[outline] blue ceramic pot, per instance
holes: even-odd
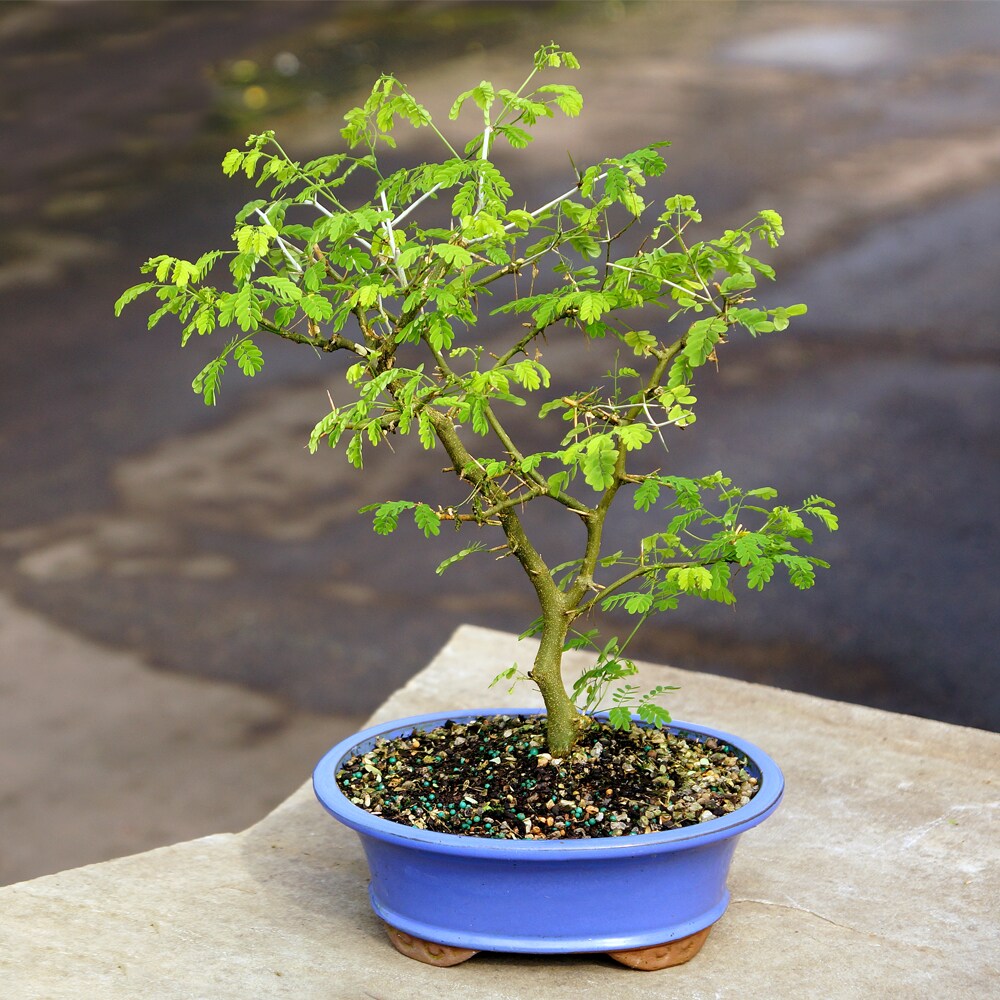
[[[463,949],[527,953],[610,952],[652,946],[685,938],[710,926],[721,917],[729,901],[726,879],[738,836],[761,822],[777,808],[783,793],[784,781],[778,766],[756,746],[724,732],[676,721],[666,728],[689,739],[714,737],[744,753],[750,761],[748,771],[759,780],[759,791],[748,804],[727,815],[689,827],[647,834],[558,841],[512,841],[429,832],[382,819],[349,802],[336,784],[336,774],[345,759],[373,748],[377,740],[486,716],[540,714],[538,709],[488,709],[472,712],[420,715],[368,728],[336,745],[319,761],[313,776],[315,795],[330,814],[360,835],[371,872],[370,897],[375,913],[394,928],[424,940]]]

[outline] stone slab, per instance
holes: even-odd
[[[108,649],[15,604],[0,591],[0,886],[221,831],[243,829],[283,801],[301,782],[310,765],[331,742],[357,729],[362,718],[314,714],[297,709],[280,699],[223,682],[154,670],[138,652]]]
[[[1000,883],[995,766],[1000,754],[997,735],[671,668],[642,665],[643,681],[681,685],[670,706],[676,717],[740,733],[769,751],[786,770],[787,798],[773,819],[742,837],[731,876],[732,903],[698,957],[687,965],[654,973],[626,971],[603,956],[536,957],[481,954],[452,970],[419,965],[395,953],[368,907],[364,858],[355,836],[322,813],[307,784],[267,817],[241,834],[219,835],[0,889],[0,995],[7,1000],[254,998],[523,998],[561,1000],[585,996],[719,998],[964,998],[991,995],[1000,974],[995,919]],[[484,703],[485,686],[499,668],[531,657],[531,646],[505,634],[467,626],[459,629],[431,664],[378,709],[375,720]],[[533,703],[527,689],[512,695],[490,691],[489,706]]]

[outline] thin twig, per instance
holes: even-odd
[[[335,215],[319,203],[317,199],[313,198],[311,203],[314,207],[330,218],[334,218]],[[351,237],[361,244],[366,250],[371,251],[372,247],[370,243],[356,234]]]
[[[280,236],[275,236],[276,242],[291,265],[300,275],[303,270],[300,264],[292,255],[290,251],[292,249],[298,250],[298,248],[291,248],[290,244],[286,243]],[[256,211],[262,220],[269,225],[273,224],[267,215],[258,208]],[[305,251],[297,251],[301,254]]]
[[[414,201],[390,221],[390,225],[394,227],[422,203],[426,200],[431,197],[441,188],[441,184],[437,183],[426,192]]]
[[[397,276],[402,286],[407,285],[407,280],[404,269],[399,265],[399,256],[396,244],[395,237],[391,220],[384,220],[383,226],[388,238],[390,249],[393,259]],[[384,189],[380,194],[384,211],[389,212],[388,203]]]
[[[654,273],[635,268],[631,268],[615,262],[609,262],[608,266],[635,274],[641,275],[653,278],[679,291],[688,296],[699,299],[710,304],[715,304],[710,295],[704,296],[697,292],[674,283]]]

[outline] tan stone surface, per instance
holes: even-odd
[[[137,654],[107,649],[58,627],[0,596],[0,885],[213,833],[244,828],[286,798],[329,744],[356,729],[360,720],[309,714],[291,708],[279,700],[232,685],[152,670]]]
[[[323,814],[306,785],[270,815],[242,834],[216,836],[0,889],[0,994],[5,1000],[239,998],[541,998],[560,1000],[587,996],[717,998],[962,998],[991,995],[999,974],[994,911],[1000,888],[996,785],[982,769],[1000,756],[999,736],[714,677],[653,666],[642,668],[649,681],[682,685],[671,706],[677,717],[737,731],[768,749],[785,770],[789,791],[776,816],[741,839],[731,878],[732,904],[696,958],[684,966],[639,976],[600,956],[540,957],[481,954],[453,969],[436,969],[397,955],[368,906],[363,855],[354,836]],[[378,719],[481,703],[486,680],[511,660],[527,661],[531,651],[502,633],[467,627],[460,629],[431,665],[378,710]],[[530,697],[492,693],[491,704],[530,703]]]

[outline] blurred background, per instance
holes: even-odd
[[[333,453],[306,454],[304,444],[339,376],[339,362],[285,343],[264,346],[267,366],[253,384],[230,375],[217,408],[204,408],[189,383],[219,345],[201,341],[182,351],[168,321],[148,333],[141,304],[114,320],[111,305],[150,255],[190,257],[227,243],[234,215],[255,189],[220,172],[221,157],[249,133],[272,127],[296,159],[341,148],[340,121],[382,71],[395,72],[442,120],[455,94],[484,78],[516,86],[537,45],[554,39],[582,60],[583,118],[543,124],[533,148],[504,162],[519,199],[538,206],[572,184],[571,168],[666,137],[669,169],[652,195],[696,194],[709,237],[769,206],[783,214],[787,231],[769,304],[808,302],[811,311],[784,334],[727,346],[718,372],[701,375],[699,423],[671,441],[671,471],[695,476],[721,469],[744,485],[774,485],[789,501],[816,491],[837,501],[842,530],[814,547],[835,566],[805,595],[778,584],[730,609],[693,603],[646,629],[636,656],[968,726],[997,729],[998,315],[1000,300],[1000,5],[989,2],[852,3],[740,2],[75,2],[0,4],[0,212],[0,884],[252,822],[306,780],[316,757],[426,663],[463,621],[520,632],[535,614],[517,566],[468,561],[438,579],[432,569],[458,546],[410,533],[383,541],[356,508],[378,499],[451,496],[449,483],[405,449],[373,455],[362,478]],[[434,153],[424,133],[409,133],[399,153],[406,160]],[[562,364],[587,366],[578,346],[549,345]],[[683,690],[669,705],[683,719]]]

